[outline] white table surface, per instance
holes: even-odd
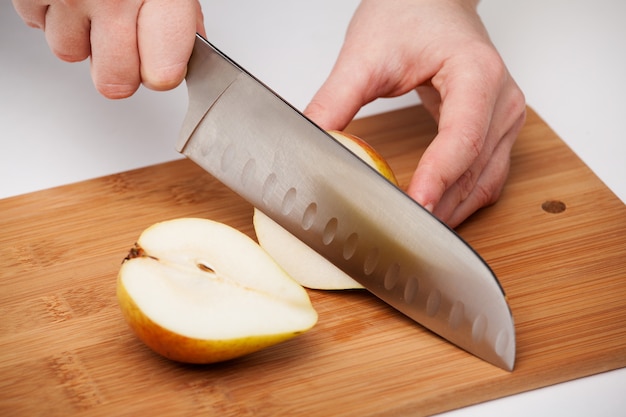
[[[162,94],[142,89],[130,99],[111,101],[98,96],[91,83],[88,63],[69,64],[58,60],[49,51],[42,33],[23,25],[7,0],[0,5],[0,198],[8,197],[180,158],[173,148],[186,107],[186,92],[183,87]],[[584,1],[580,0],[482,0],[480,11],[495,43],[527,97],[527,101],[622,201],[626,201],[626,135],[624,131],[626,84],[626,2],[619,0]],[[205,1],[203,3],[209,38],[219,47],[269,85],[298,108],[302,109],[325,78],[336,57],[348,21],[358,0],[319,0],[307,3],[284,0],[250,2],[227,0]],[[626,372],[625,368],[449,412],[446,416],[608,416],[626,415]],[[418,103],[414,95],[409,95],[398,99],[380,100],[364,108],[359,117]]]

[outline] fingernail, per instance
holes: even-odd
[[[31,28],[35,29],[44,30],[44,24],[36,21],[27,21],[26,24],[28,26]]]
[[[427,203],[429,204],[424,205],[424,208],[431,213],[433,212],[434,206],[432,203]]]

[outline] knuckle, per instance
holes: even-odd
[[[45,26],[45,25],[41,20],[28,17],[30,18],[24,18],[24,22],[28,27],[36,29],[44,30]]]
[[[502,58],[498,52],[491,45],[480,42],[467,49],[465,53],[466,60],[474,69],[474,71],[467,71],[468,76],[473,77],[475,82],[483,83],[486,86],[496,83],[502,83],[507,77],[508,71]]]
[[[467,170],[459,177],[456,183],[458,188],[459,196],[459,200],[462,201],[466,199],[474,190],[475,192],[476,184],[476,179],[474,174],[471,170]]]
[[[521,128],[526,118],[526,99],[524,94],[515,84],[513,89],[511,89],[508,95],[505,110],[508,115],[514,120],[513,125]]]
[[[473,191],[477,203],[482,207],[491,205],[497,202],[501,196],[508,175],[510,164],[510,159],[506,158],[502,162],[495,172],[483,181],[478,181]]]
[[[123,71],[121,70],[116,71],[115,69],[101,64],[92,64],[92,80],[98,92],[105,97],[111,99],[123,99],[131,96],[138,90],[140,83],[140,79],[139,74],[130,70]]]
[[[129,97],[135,93],[139,86],[134,84],[114,83],[96,83],[95,85],[98,92],[104,96],[110,99],[121,99]]]
[[[143,82],[148,88],[159,91],[168,90],[174,88],[180,84],[184,78],[185,75],[186,63],[182,64],[177,64],[151,71],[149,75],[143,77]]]
[[[474,161],[474,160],[478,159],[481,154],[486,136],[485,132],[479,130],[473,126],[467,126],[461,130],[458,139],[462,144],[465,153],[464,157],[468,160]]]
[[[63,61],[72,63],[84,61],[89,55],[90,53],[77,50],[75,51],[62,48],[53,48],[52,51],[56,57]]]
[[[521,89],[515,88],[512,95],[511,101],[511,105],[514,113],[519,114],[525,114],[526,110],[526,99],[524,94]]]
[[[483,207],[494,204],[499,198],[501,193],[501,187],[492,188],[491,186],[484,186],[480,184],[477,184],[473,191],[478,206]]]
[[[88,36],[80,32],[75,32],[71,31],[65,32],[59,32],[58,30],[50,29],[46,29],[45,34],[49,47],[53,54],[60,59],[66,62],[77,62],[82,61],[89,57],[91,51],[91,47]]]

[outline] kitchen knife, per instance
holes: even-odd
[[[516,349],[514,322],[502,288],[493,272],[483,259],[453,231],[263,84],[197,34],[186,77],[189,99],[189,106],[181,131],[177,149],[364,286],[367,290],[420,324],[467,351],[510,372],[514,366]]]

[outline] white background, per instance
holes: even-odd
[[[142,89],[129,100],[110,101],[99,96],[92,86],[87,62],[72,64],[61,62],[50,53],[41,32],[24,26],[7,0],[0,5],[0,198],[16,195],[179,158],[173,148],[186,107],[186,92],[183,87],[162,94]],[[527,97],[528,103],[622,200],[626,201],[626,136],[624,132],[626,85],[626,2],[619,0],[483,0],[479,9],[492,38]],[[244,1],[240,0],[204,0],[203,4],[209,39],[298,108],[302,109],[326,77],[340,48],[346,26],[358,0],[318,0],[314,2],[287,0]],[[552,416],[556,414],[572,416],[607,416],[624,415],[626,408],[626,368],[447,413],[451,416]],[[414,94],[397,99],[380,100],[366,107],[359,117],[418,103]]]

